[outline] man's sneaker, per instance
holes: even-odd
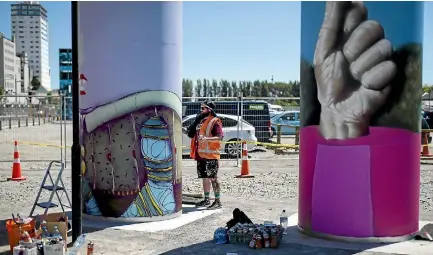
[[[222,204],[221,204],[220,200],[216,200],[211,204],[213,205],[210,205],[207,209],[211,210],[215,209],[219,209],[222,208]]]
[[[202,201],[197,203],[196,206],[197,207],[203,207],[208,206],[210,205],[210,201],[209,199],[205,199]]]

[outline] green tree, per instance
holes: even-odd
[[[198,97],[202,97],[202,93],[201,95],[202,89],[202,83],[200,79],[198,79],[195,87],[195,96]]]
[[[300,83],[297,81],[293,81],[295,82],[290,82],[292,83],[291,90],[291,95],[294,97],[300,97]]]
[[[208,91],[209,86],[208,81],[207,79],[203,79],[203,95],[204,97],[208,97],[210,96],[209,93],[209,89]]]
[[[37,76],[33,76],[31,83],[31,89],[35,91],[39,89],[41,85],[41,84],[38,77]]]
[[[183,79],[182,82],[182,97],[192,97],[193,95],[193,84],[192,80],[188,79]],[[190,101],[190,99],[185,100],[188,101]]]
[[[433,88],[433,86],[425,84],[424,84],[422,88],[423,92],[426,93],[430,93],[430,92]]]
[[[229,85],[230,85],[228,81],[223,79],[221,79],[220,82],[221,91],[221,95],[219,96],[224,97],[229,97],[228,91],[229,89]]]
[[[0,86],[0,103],[2,103],[6,101],[5,92],[5,90],[3,86]]]
[[[220,86],[219,88],[218,83],[216,79],[213,79],[212,82],[212,88],[213,94],[215,97],[219,97],[220,95]]]
[[[231,90],[230,96],[234,97],[235,96],[239,96],[237,95],[238,93],[238,86],[236,81],[232,81],[231,84],[230,92]]]
[[[264,96],[266,95],[262,95],[261,91],[261,87],[262,85],[260,81],[259,80],[255,80],[252,85],[252,87],[251,96],[255,97],[259,97]]]
[[[266,81],[261,81],[260,84],[260,92],[261,96],[266,97],[270,97],[269,89],[269,85],[267,81],[265,80]]]

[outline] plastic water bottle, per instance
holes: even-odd
[[[43,226],[42,229],[41,238],[44,243],[49,241],[50,237],[50,235],[49,231],[48,231],[46,226]]]
[[[67,254],[68,255],[77,255],[80,249],[86,242],[86,234],[81,234],[77,239],[73,244],[73,245],[69,250]]]
[[[57,239],[62,240],[62,236],[59,230],[58,231],[58,227],[55,225],[53,229],[53,231],[52,235],[51,235],[53,239]]]
[[[288,224],[288,215],[285,210],[283,210],[280,216],[280,224],[283,228],[283,234],[287,234],[286,231]]]

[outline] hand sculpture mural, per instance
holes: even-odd
[[[393,50],[391,43],[384,36],[384,30],[378,22],[371,20],[367,20],[367,10],[362,2],[327,2],[324,20],[321,28],[314,55],[314,71],[318,89],[318,99],[321,105],[320,130],[323,137],[327,139],[338,139],[357,138],[367,134],[371,116],[384,104],[391,89],[390,83],[397,71],[395,63],[390,60]]]

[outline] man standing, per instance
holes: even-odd
[[[190,149],[191,149],[190,157],[197,161],[197,170],[198,178],[202,179],[205,198],[204,200],[196,204],[197,207],[209,206],[208,209],[217,209],[222,207],[220,199],[220,184],[217,177],[219,166],[221,140],[223,137],[222,125],[221,121],[214,112],[215,104],[210,101],[205,101],[201,103],[201,113],[198,114],[194,122],[184,131],[191,139]],[[210,186],[211,184],[215,195],[215,200],[210,206],[209,194],[210,196]]]

